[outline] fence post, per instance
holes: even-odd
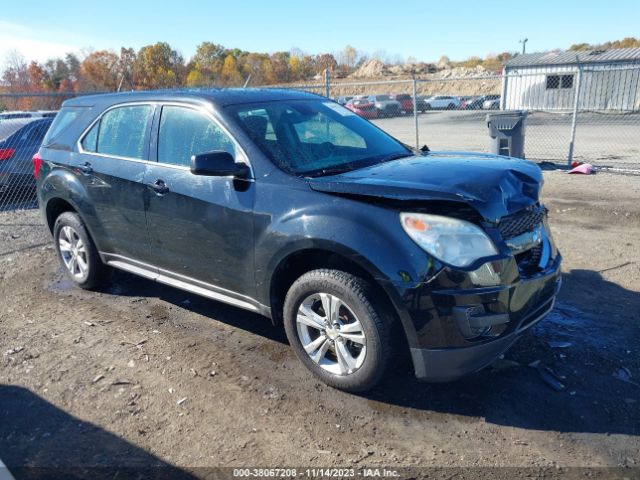
[[[573,110],[571,129],[568,157],[567,163],[570,167],[573,160],[575,137],[576,131],[579,100],[582,72],[582,68],[580,64],[578,64],[578,69],[577,76],[575,84],[575,88]]]
[[[503,67],[502,74],[501,94],[500,101],[500,110],[502,111],[506,110],[506,105],[507,85],[508,79],[506,69],[507,68]]]
[[[418,150],[420,149],[419,140],[419,127],[418,120],[417,97],[417,81],[414,74],[412,79],[413,87],[413,109],[414,123],[415,133],[416,149]]]
[[[330,72],[328,68],[324,70],[325,96],[330,99]]]

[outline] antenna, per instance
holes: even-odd
[[[526,52],[526,43],[527,43],[529,39],[528,38],[524,38],[524,39],[519,40],[519,44],[520,42],[522,45],[522,54],[524,55]]]

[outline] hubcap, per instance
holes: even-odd
[[[88,261],[86,247],[76,231],[71,226],[63,226],[59,234],[58,243],[59,249],[65,266],[72,276],[79,279],[85,277],[88,270]]]
[[[309,296],[301,303],[297,315],[297,333],[304,349],[311,359],[323,369],[336,375],[350,375],[362,366],[366,353],[366,340],[364,332],[359,320],[348,305],[336,296],[325,293],[317,293]]]

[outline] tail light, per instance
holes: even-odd
[[[38,179],[39,176],[42,163],[42,159],[39,153],[36,153],[32,158],[33,165],[34,167],[34,171],[33,173],[35,178]]]
[[[0,161],[7,160],[11,158],[15,152],[15,149],[7,148],[0,148]]]

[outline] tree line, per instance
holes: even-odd
[[[327,69],[346,76],[368,57],[351,46],[347,46],[337,55],[329,53],[309,55],[297,49],[269,54],[230,49],[211,42],[204,42],[199,45],[194,56],[188,61],[165,41],[141,47],[137,52],[131,48],[121,48],[119,53],[109,50],[94,51],[81,58],[72,52],[61,58],[53,58],[42,63],[35,61],[27,62],[17,51],[9,55],[4,69],[1,73],[0,88],[7,92],[57,92],[61,93],[185,87],[242,86],[248,81],[251,85],[267,85],[310,80]]]

